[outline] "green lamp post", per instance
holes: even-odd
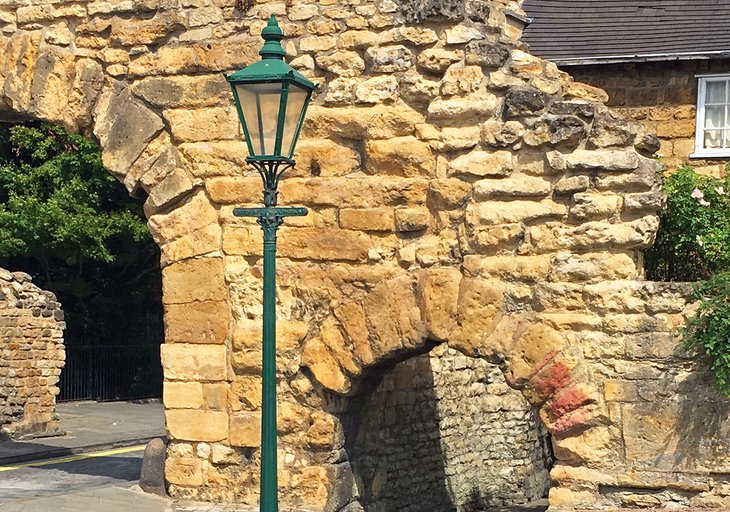
[[[284,171],[294,166],[293,153],[315,84],[284,62],[285,52],[280,43],[284,35],[273,15],[262,33],[265,42],[259,53],[263,59],[225,77],[231,86],[249,152],[246,161],[258,171],[263,181],[263,208],[235,208],[234,215],[240,217],[256,217],[263,231],[263,317],[262,418],[260,512],[278,512],[277,479],[276,373],[276,267],[276,232],[286,216],[304,216],[308,211],[304,208],[277,207],[278,184]]]

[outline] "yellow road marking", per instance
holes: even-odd
[[[77,461],[86,459],[110,456],[122,454],[142,451],[145,449],[145,445],[134,446],[97,452],[82,454],[71,456],[32,462],[10,466],[0,466],[0,472],[10,471],[30,467],[38,467],[43,466]]]

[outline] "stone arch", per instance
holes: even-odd
[[[260,202],[259,179],[243,170],[245,152],[222,72],[241,67],[255,60],[264,19],[276,12],[284,26],[291,63],[321,84],[299,147],[297,168],[281,186],[282,203],[308,205],[311,216],[287,223],[280,233],[279,417],[282,500],[293,506],[342,511],[354,498],[346,492],[347,460],[340,457],[342,427],[335,413],[364,374],[443,342],[469,355],[501,362],[509,382],[542,410],[543,421],[553,431],[558,465],[553,471],[552,505],[565,507],[603,505],[599,486],[618,481],[601,463],[616,454],[618,413],[607,402],[606,370],[595,360],[610,349],[594,338],[677,322],[679,294],[665,289],[651,310],[665,316],[655,322],[621,313],[641,311],[649,293],[634,282],[641,278],[641,250],[653,242],[662,197],[658,190],[659,163],[651,158],[657,139],[608,113],[604,91],[577,83],[551,63],[532,57],[519,41],[519,2],[501,0],[456,2],[370,2],[334,5],[260,2],[244,13],[233,0],[201,1],[79,2],[1,7],[0,112],[58,122],[95,136],[102,146],[104,163],[132,191],[145,190],[150,227],[162,250],[167,342],[163,348],[166,416],[170,441],[166,472],[173,496],[256,502],[260,392],[260,233],[257,226],[232,216],[233,206]]]

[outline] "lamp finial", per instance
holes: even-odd
[[[262,37],[264,38],[265,42],[259,53],[263,59],[274,59],[283,60],[286,54],[280,42],[284,36],[283,32],[279,26],[275,16],[272,14],[266,26],[262,32]]]

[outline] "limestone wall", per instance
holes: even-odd
[[[579,80],[605,89],[608,95],[607,104],[627,118],[640,123],[649,131],[658,135],[661,144],[659,152],[669,171],[675,170],[679,165],[690,164],[702,172],[717,176],[723,175],[726,162],[721,160],[689,159],[695,148],[697,90],[698,81],[696,74],[727,73],[730,63],[726,60],[683,61],[570,67],[569,71]]]
[[[346,445],[356,479],[360,481],[361,500],[367,510],[420,511],[427,502],[433,510],[450,510],[477,511],[500,505],[524,503],[546,497],[549,486],[549,470],[552,464],[548,435],[541,425],[537,414],[519,393],[508,387],[498,367],[483,360],[467,357],[441,344],[429,353],[402,362],[383,375],[373,377],[374,390],[361,393],[344,418]]]
[[[57,385],[65,359],[63,340],[64,318],[60,305],[53,294],[42,290],[32,284],[30,276],[20,272],[12,273],[0,268],[0,439],[50,435],[58,432],[58,418],[55,412],[56,397],[59,391]]]
[[[642,251],[654,241],[663,197],[658,188],[661,165],[651,156],[660,147],[657,137],[615,115],[602,104],[605,92],[577,82],[551,64],[529,55],[519,41],[518,2],[486,1],[327,0],[315,2],[173,0],[33,2],[7,0],[0,7],[2,62],[0,69],[0,113],[58,121],[98,138],[106,166],[133,192],[146,191],[149,226],[162,251],[166,341],[162,348],[169,447],[166,474],[172,496],[257,503],[260,430],[261,232],[253,222],[231,216],[234,206],[260,204],[260,181],[244,163],[246,154],[229,92],[221,74],[256,60],[266,17],[277,13],[284,29],[290,62],[321,85],[309,112],[294,171],[281,183],[281,203],[309,206],[310,216],[286,222],[279,236],[279,478],[282,504],[297,510],[358,511],[369,505],[365,485],[353,469],[362,464],[346,438],[353,405],[367,395],[372,377],[439,344],[499,365],[509,386],[522,392],[550,433],[555,456],[550,497],[552,510],[605,507],[627,500],[681,505],[701,498],[727,504],[724,433],[727,405],[717,398],[691,360],[676,355],[670,328],[683,322],[684,296],[642,281]],[[693,418],[712,418],[685,435],[682,429]],[[700,428],[712,426],[718,435],[707,437]],[[670,396],[643,390],[679,390]]]

